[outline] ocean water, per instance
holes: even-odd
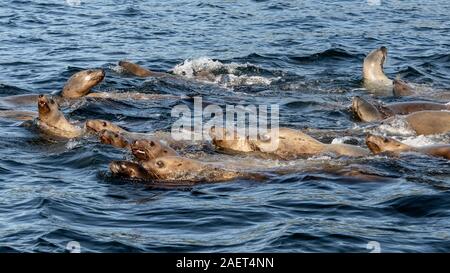
[[[349,0],[345,1],[244,1],[59,0],[3,0],[0,6],[0,96],[58,92],[73,73],[88,68],[104,68],[107,76],[92,92],[138,92],[152,94],[200,96],[208,103],[224,104],[278,104],[280,108],[280,125],[305,130],[324,142],[364,144],[365,133],[369,131],[391,135],[412,145],[450,143],[449,135],[423,137],[411,135],[402,125],[369,127],[354,120],[349,110],[352,97],[356,95],[386,103],[421,99],[449,103],[450,94],[450,3],[444,0],[378,1]],[[450,161],[411,153],[396,157],[377,156],[355,159],[321,156],[293,161],[259,160],[247,155],[226,155],[205,147],[205,158],[227,162],[252,162],[266,171],[287,168],[293,170],[284,174],[273,174],[265,181],[244,180],[170,188],[153,187],[111,177],[108,168],[109,161],[132,157],[124,151],[100,144],[95,138],[88,136],[69,141],[54,140],[13,120],[0,118],[0,252],[65,252],[68,242],[77,241],[84,252],[369,252],[367,245],[371,240],[379,243],[382,252],[450,252]],[[82,100],[62,110],[72,121],[81,121],[92,118],[108,119],[136,132],[169,131],[172,125],[171,108],[180,104],[193,107],[192,100]],[[362,61],[367,52],[382,45],[390,49],[384,72],[391,78],[400,77],[415,86],[419,92],[415,97],[401,98],[373,95],[362,87]],[[129,77],[118,69],[117,62],[123,59],[131,60],[151,69],[181,75],[179,80]],[[208,71],[210,78],[196,79],[197,71]],[[30,105],[19,110],[36,111],[36,105]]]

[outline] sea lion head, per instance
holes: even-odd
[[[122,134],[114,132],[107,130],[102,130],[99,134],[99,138],[101,143],[111,145],[118,148],[124,148],[128,146],[129,145],[128,141]]]
[[[78,72],[69,78],[62,91],[61,96],[67,98],[77,98],[82,97],[89,93],[91,89],[103,80],[105,76],[105,71],[102,69],[89,69]]]
[[[149,178],[149,176],[147,172],[142,166],[138,164],[133,162],[123,161],[114,161],[109,164],[110,171],[114,174],[112,175],[134,179],[145,179]]]
[[[128,73],[139,77],[148,77],[152,75],[152,73],[150,70],[146,69],[141,66],[131,62],[123,60],[122,60],[117,64],[121,67]]]
[[[204,164],[195,160],[190,159],[178,156],[168,156],[166,157],[161,157],[148,161],[142,163],[143,168],[155,179],[160,180],[185,180],[196,179],[200,172],[205,169]]]
[[[56,121],[60,118],[61,114],[58,103],[53,99],[41,94],[38,98],[38,104],[39,120],[40,120],[47,123],[54,121]]]
[[[358,96],[355,96],[352,100],[352,110],[355,116],[359,119],[364,122],[370,122],[374,121],[381,120],[383,119],[382,115],[375,106]]]
[[[394,96],[406,96],[411,95],[415,92],[413,92],[413,88],[406,83],[405,81],[398,79],[394,79],[393,82],[393,92]]]
[[[162,142],[155,140],[151,140],[141,139],[139,140],[135,140],[131,145],[132,152],[135,157],[139,160],[144,161],[148,161],[159,157],[168,156],[177,156],[178,153],[170,147],[161,143]]]
[[[214,126],[212,126],[209,133],[213,144],[217,147],[224,150],[236,151],[243,152],[248,152],[255,151],[254,147],[251,142],[248,136],[241,136],[236,130],[232,132],[226,128]]]
[[[377,154],[384,152],[397,152],[405,150],[409,148],[409,146],[391,138],[386,137],[377,135],[368,134],[366,138],[366,143],[369,148],[372,152],[372,153]]]
[[[87,129],[96,133],[100,133],[103,130],[107,130],[116,133],[122,133],[126,132],[125,130],[111,122],[104,120],[96,119],[92,119],[94,120],[87,120],[85,124],[86,128]]]
[[[387,48],[383,46],[379,48],[374,50],[368,54],[364,60],[363,67],[363,78],[366,83],[381,84],[381,85],[388,84],[392,84],[392,81],[388,79],[388,78],[384,73],[384,69],[383,67],[387,57]]]

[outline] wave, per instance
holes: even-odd
[[[307,63],[328,60],[342,60],[355,59],[359,59],[363,60],[364,56],[363,54],[353,54],[343,49],[337,48],[332,48],[318,53],[314,53],[306,56],[292,56],[288,58],[294,61],[302,63]]]

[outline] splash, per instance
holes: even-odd
[[[270,78],[256,75],[242,74],[242,72],[256,66],[249,64],[243,64],[231,63],[225,64],[217,60],[205,57],[201,57],[196,59],[189,59],[180,64],[176,65],[172,70],[174,74],[201,81],[213,83],[226,87],[257,85],[270,85],[274,80],[279,79],[274,77]]]
[[[78,140],[74,140],[73,139],[69,140],[66,144],[67,151],[68,150],[72,150],[80,146],[81,142]]]
[[[344,144],[347,142],[345,141],[350,141],[354,140],[354,137],[344,136],[346,137],[342,137],[334,138],[331,143],[332,144]]]
[[[382,124],[377,128],[376,128],[369,130],[371,133],[378,134],[388,134],[406,136],[410,136],[415,135],[415,131],[412,130],[404,119],[400,117],[394,117],[394,118],[387,122]]]
[[[124,68],[120,66],[117,64],[115,65],[110,65],[108,68],[113,71],[119,74],[124,74],[125,72]]]
[[[418,147],[423,146],[436,144],[433,140],[428,137],[427,137],[423,135],[419,135],[421,136],[413,137],[409,137],[405,139],[402,141],[403,143],[411,146]]]

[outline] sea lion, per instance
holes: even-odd
[[[371,90],[377,93],[387,94],[397,96],[406,96],[414,94],[414,90],[410,85],[403,81],[399,79],[392,80],[387,77],[384,73],[384,66],[387,56],[387,49],[385,46],[381,46],[381,47],[374,50],[369,53],[365,58],[363,64],[363,81],[365,89]]]
[[[151,94],[135,92],[97,92],[95,93],[91,93],[85,96],[89,98],[99,99],[103,99],[124,100],[158,100],[173,99],[177,99],[188,98],[184,96],[176,96],[168,94]]]
[[[114,161],[109,164],[110,171],[112,172],[113,176],[114,175],[126,178],[132,179],[147,180],[153,178],[140,164],[132,162],[124,161]]]
[[[25,121],[29,121],[34,119],[38,116],[37,115],[35,112],[28,111],[24,111],[6,110],[1,110],[0,113],[0,118],[12,119],[14,120]]]
[[[168,156],[178,156],[178,154],[175,150],[168,146],[155,139],[151,140],[147,139],[139,139],[134,141],[131,145],[131,149],[134,156],[140,161],[148,161],[159,157]]]
[[[105,130],[100,131],[99,136],[100,141],[101,143],[111,145],[117,148],[124,148],[131,149],[130,144],[130,140],[123,135],[123,134],[107,130],[103,129]]]
[[[158,72],[151,71],[137,64],[127,61],[123,60],[118,62],[119,66],[123,68],[127,73],[140,77],[158,77],[170,75],[168,73]]]
[[[367,89],[373,89],[377,90],[378,89],[384,90],[388,89],[392,90],[393,86],[393,82],[385,75],[383,67],[387,57],[387,48],[383,46],[370,52],[365,58],[363,64],[363,78],[364,84]]]
[[[243,152],[256,152],[274,156],[280,159],[294,159],[300,157],[306,157],[320,154],[331,153],[340,156],[350,156],[352,157],[365,156],[369,154],[368,150],[354,145],[342,144],[325,144],[298,130],[286,128],[279,128],[278,135],[278,141],[272,139],[272,132],[270,131],[265,134],[259,134],[255,140],[245,136],[240,136],[235,130],[234,134],[223,128],[212,126],[210,132],[212,143],[220,149]],[[275,148],[273,141],[277,141]]]
[[[64,102],[68,99],[73,99],[82,97],[89,93],[92,88],[98,84],[104,79],[105,75],[105,71],[102,69],[88,69],[76,73],[71,77],[69,79],[65,85],[60,95],[53,96],[53,98],[58,104],[62,104]],[[11,108],[16,107],[20,105],[30,105],[35,103],[38,99],[39,95],[35,94],[30,94],[26,95],[17,95],[0,98],[0,102],[3,106],[7,108]]]
[[[398,97],[403,96],[408,96],[414,94],[414,90],[409,84],[402,80],[398,79],[394,79],[393,82],[393,95]]]
[[[104,130],[110,131],[114,133],[128,133],[126,130],[115,124],[109,121],[98,119],[90,119],[92,120],[87,120],[85,124],[86,129],[95,133],[99,133]]]
[[[72,124],[65,118],[64,114],[60,111],[57,102],[53,98],[49,98],[44,95],[39,95],[38,102],[38,126],[43,132],[62,137],[68,138],[72,138],[77,137],[81,135],[83,131],[82,129]]]
[[[434,145],[429,145],[421,147],[414,147],[400,142],[392,138],[369,134],[366,138],[366,143],[370,150],[375,154],[386,152],[397,154],[405,152],[416,152],[438,157],[442,157],[450,160],[450,144]]]
[[[404,116],[404,118],[410,128],[415,131],[419,135],[423,135],[440,134],[450,132],[450,111],[420,111]],[[390,122],[387,119],[386,122]]]
[[[257,179],[262,177],[261,175],[245,173],[232,170],[228,170],[216,164],[203,162],[178,156],[167,156],[165,157],[161,157],[148,161],[142,162],[142,167],[147,170],[150,176],[157,180],[181,181],[202,182],[217,182],[226,181],[238,178],[253,178]]]
[[[105,76],[105,71],[102,69],[87,69],[89,70],[84,70],[77,73],[71,76],[63,88],[61,95],[62,97],[71,99],[75,98],[79,98],[84,96],[89,93],[91,89],[103,80]]]
[[[384,105],[380,103],[374,102],[371,103],[356,95],[352,100],[352,111],[356,117],[360,120],[364,122],[370,122],[382,120],[395,115],[405,115],[410,114],[414,112],[429,110],[450,110],[450,105],[438,103],[417,101],[412,102],[408,102],[392,103]]]

